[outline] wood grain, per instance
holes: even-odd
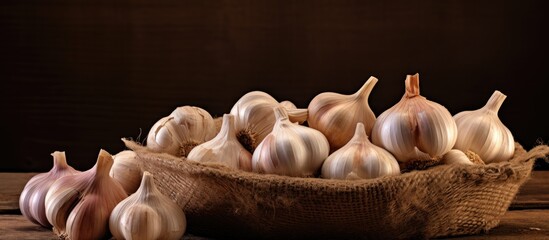
[[[15,213],[19,211],[19,197],[25,185],[28,181],[28,180],[38,173],[0,173],[0,213]]]
[[[513,240],[519,238],[526,240],[535,239],[545,239],[549,238],[549,223],[546,216],[549,216],[549,210],[517,210],[507,212],[502,218],[500,224],[487,233],[471,236],[463,236],[448,238],[439,238],[442,239],[453,239],[476,240],[490,239],[497,240]],[[20,215],[0,215],[0,235],[2,239],[57,239],[51,230],[35,225]],[[205,238],[187,233],[183,239],[190,240],[214,240],[209,238]]]
[[[533,171],[531,177],[520,190],[516,197],[511,206],[512,209],[549,209],[549,171]],[[546,217],[549,219],[549,216]]]

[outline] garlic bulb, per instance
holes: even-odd
[[[457,137],[457,129],[456,124],[448,110],[440,104],[430,101],[420,95],[419,86],[419,75],[417,74],[412,76],[408,75],[405,82],[406,88],[406,92],[399,102],[378,116],[372,132],[372,142],[377,145],[384,148],[393,154],[397,160],[403,162],[439,158],[450,150],[455,144]]]
[[[242,144],[248,151],[253,152],[257,146],[272,130],[276,120],[273,112],[273,108],[281,105],[288,108],[287,110],[289,118],[292,122],[304,122],[307,118],[307,109],[294,109],[290,103],[286,102],[281,104],[267,93],[259,91],[253,91],[246,94],[239,99],[231,109],[230,114],[235,115],[235,122],[237,137]]]
[[[507,96],[499,91],[495,91],[490,98],[484,107],[473,111],[464,111],[457,114],[454,117],[458,130],[458,136],[454,148],[464,151],[470,150],[478,154],[486,163],[506,161],[510,159],[514,153],[515,148],[514,137],[510,131],[501,121],[498,116],[498,112],[503,102]]]
[[[359,122],[356,127],[355,133],[352,139],[345,145],[333,153],[329,155],[322,165],[322,177],[333,179],[368,179],[375,178],[387,175],[396,175],[400,174],[400,168],[398,162],[388,151],[373,144],[369,141],[363,124]]]
[[[327,137],[332,151],[337,150],[348,142],[353,136],[357,123],[362,122],[365,127],[367,136],[371,134],[371,130],[375,122],[376,118],[368,103],[368,98],[373,88],[378,81],[376,77],[370,77],[368,81],[355,93],[351,95],[346,95],[330,92],[322,93],[313,98],[308,107],[309,115],[307,121],[310,127],[317,129]]]
[[[142,175],[141,165],[142,165],[141,161],[135,152],[130,150],[124,150],[113,156],[114,162],[110,171],[110,176],[119,182],[125,190],[127,194],[131,194],[135,192],[139,187]]]
[[[217,136],[211,140],[201,144],[192,149],[186,159],[202,162],[215,162],[220,163],[235,169],[241,169],[247,171],[251,171],[251,161],[252,155],[241,145],[236,136],[234,120],[234,116],[230,114],[223,114],[223,121],[221,129]]]
[[[61,237],[67,237],[71,239],[99,239],[105,237],[107,233],[108,218],[113,208],[128,195],[118,182],[109,176],[109,172],[113,163],[112,157],[108,152],[101,150],[98,157],[97,162],[94,167],[84,172],[59,178],[51,187],[48,192],[45,199],[46,217]]]
[[[319,169],[329,153],[329,145],[327,140],[323,134],[315,129],[300,125],[292,124],[289,120],[285,109],[279,106],[274,109],[276,122],[271,133],[268,134],[258,146],[252,157],[252,168],[254,172],[303,177],[314,175]]]
[[[443,155],[441,162],[443,164],[451,164],[478,165],[484,165],[484,163],[477,154],[473,153],[474,152],[469,151],[466,153],[460,150],[456,149],[453,149]]]
[[[188,152],[195,146],[211,139],[215,136],[216,132],[214,120],[208,112],[198,107],[187,106],[177,108],[168,116],[157,121],[149,131],[146,144],[148,148],[154,151],[168,153],[178,157],[187,156]]]
[[[45,203],[45,199],[47,192],[53,183],[59,178],[68,175],[75,174],[79,172],[68,165],[66,159],[65,152],[56,151],[51,154],[53,157],[53,167],[49,172],[37,174],[27,182],[19,198],[19,205],[22,215],[32,222],[46,227],[52,227],[46,216]]]
[[[147,240],[162,239],[169,240],[181,239],[186,229],[186,219],[184,213],[180,207],[167,197],[161,194],[154,184],[153,175],[145,171],[139,189],[133,194],[118,204],[113,210],[109,219],[109,227],[112,234],[116,239],[138,240],[140,239]]]

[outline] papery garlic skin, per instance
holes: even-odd
[[[287,113],[283,107],[276,107],[274,110],[276,118],[276,122],[271,133],[267,135],[254,152],[252,158],[252,167],[254,172],[275,174],[299,177],[304,177],[313,176],[321,167],[323,162],[329,154],[329,145],[327,139],[322,133],[315,129],[299,125],[293,124],[289,121]]]
[[[186,156],[194,146],[209,140],[213,138],[216,134],[216,130],[214,121],[212,117],[208,112],[201,108],[192,106],[183,106],[175,109],[169,116],[162,118],[155,123],[148,133],[146,146],[153,151],[168,153],[179,157]]]
[[[186,218],[184,213],[180,207],[167,197],[161,194],[154,184],[153,175],[145,171],[141,183],[140,188],[133,194],[118,204],[111,213],[109,220],[109,227],[111,232],[116,239],[137,240],[148,240],[161,239],[170,240],[181,239],[185,232],[186,228]]]
[[[51,187],[47,193],[45,202],[47,219],[53,226],[58,234],[62,237],[66,237],[72,239],[97,239],[104,238],[108,232],[107,229],[108,216],[114,207],[127,196],[126,192],[118,182],[109,176],[109,173],[113,163],[112,157],[108,152],[101,150],[98,157],[97,162],[94,167],[84,172],[59,178]]]
[[[308,109],[295,109],[292,107],[293,103],[283,102],[285,103],[280,103],[267,93],[260,91],[253,91],[248,93],[247,93],[239,99],[231,109],[230,114],[235,115],[235,122],[237,137],[242,144],[248,151],[253,152],[257,146],[272,130],[276,120],[272,108],[279,106],[287,107],[288,116],[292,122],[304,122],[307,118]]]
[[[134,151],[129,150],[125,150],[120,152],[113,156],[114,162],[112,167],[110,171],[110,176],[119,182],[125,190],[127,194],[131,194],[135,192],[139,187],[142,176],[142,172],[141,168],[142,162]]]
[[[19,207],[22,214],[24,216],[33,223],[46,227],[50,227],[52,226],[47,220],[45,206],[45,199],[48,191],[51,186],[57,179],[67,175],[72,175],[80,172],[67,164],[65,152],[57,151],[51,154],[53,157],[53,167],[49,172],[37,174],[27,182],[19,198]]]
[[[357,123],[362,122],[365,127],[367,136],[369,135],[377,118],[369,106],[368,101],[369,96],[378,79],[374,77],[370,77],[368,81],[355,93],[351,95],[346,95],[330,92],[321,93],[313,98],[308,107],[309,115],[307,121],[310,127],[317,129],[327,137],[332,151],[337,150],[348,142],[353,136]]]
[[[358,179],[370,179],[384,176],[400,174],[400,167],[393,155],[384,149],[374,145],[369,141],[363,123],[358,123],[356,127],[354,136],[348,143],[336,151],[329,155],[322,165],[322,178],[355,180]]]
[[[220,132],[211,140],[201,144],[192,149],[190,153],[188,154],[187,159],[204,163],[209,162],[214,162],[223,164],[234,169],[239,169],[247,171],[251,171],[251,162],[252,154],[243,147],[237,139],[234,121],[234,116],[231,114],[224,114],[222,126]]]
[[[454,148],[464,151],[470,150],[478,154],[485,163],[500,162],[509,160],[514,155],[515,146],[514,137],[510,131],[501,121],[498,116],[498,112],[507,96],[499,91],[495,91],[487,102],[485,106],[477,110],[471,111],[464,111],[457,114],[454,117],[458,130],[458,136]]]
[[[424,160],[426,156],[430,158],[439,158],[452,149],[456,141],[458,133],[456,123],[447,109],[443,106],[435,102],[428,100],[419,94],[419,74],[412,75],[408,75],[405,82],[406,86],[406,92],[399,102],[378,116],[372,131],[372,141],[374,144],[384,148],[393,154],[398,161],[405,162],[419,160]]]

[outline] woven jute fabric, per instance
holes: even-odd
[[[528,152],[517,142],[515,154],[509,162],[481,165],[441,165],[425,170],[409,172],[401,175],[368,180],[333,180],[314,178],[302,178],[244,172],[219,165],[197,163],[165,154],[151,152],[135,142],[126,141],[126,146],[135,151],[142,160],[143,170],[153,173],[158,188],[177,203],[187,215],[189,233],[221,239],[396,239],[425,239],[435,237],[474,234],[489,230],[497,225],[521,186],[529,178],[535,159],[549,155],[549,146],[539,144]]]

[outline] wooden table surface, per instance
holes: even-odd
[[[477,235],[449,238],[452,239],[519,239],[523,240],[538,239],[549,239],[549,171],[534,171],[531,178],[522,188],[506,214],[503,216],[499,225],[487,233]],[[19,196],[25,184],[36,173],[0,173],[0,239],[57,239],[51,230],[33,224],[20,214],[18,203]],[[186,234],[183,239],[205,240],[205,238]]]

